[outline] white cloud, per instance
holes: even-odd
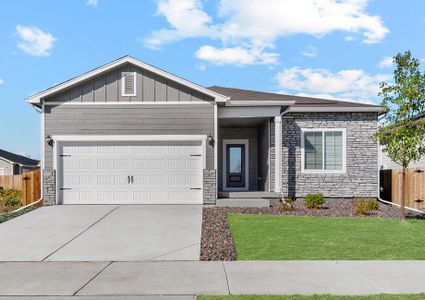
[[[303,50],[301,52],[302,55],[308,57],[316,57],[318,54],[317,48],[312,46],[308,46],[310,47],[307,47]]]
[[[98,0],[87,0],[86,4],[92,6],[96,7],[98,3]]]
[[[34,27],[30,27],[19,25],[16,28],[18,35],[20,39],[17,46],[26,53],[30,55],[37,56],[49,56],[54,44],[57,39],[53,37],[50,33],[42,31],[41,29]]]
[[[151,36],[143,41],[147,47],[155,49],[165,44],[186,38],[206,36],[212,36],[214,31],[211,24],[212,22],[211,18],[202,10],[201,2],[197,0],[159,0],[157,15],[163,15],[172,28],[170,29],[163,29],[152,32]]]
[[[378,15],[369,15],[366,11],[368,0],[297,0],[220,0],[218,7],[218,18],[223,21],[214,22],[213,18],[204,11],[202,5],[202,0],[158,0],[158,9],[157,14],[165,17],[170,27],[154,31],[144,42],[147,47],[158,48],[168,43],[187,38],[203,37],[220,40],[223,48],[243,48],[247,51],[252,48],[261,49],[265,52],[267,48],[273,48],[277,39],[290,35],[305,34],[321,37],[335,31],[341,31],[349,33],[349,39],[354,39],[353,34],[362,34],[363,42],[368,44],[380,42],[389,32]]]
[[[379,91],[379,82],[390,80],[391,76],[383,74],[371,75],[362,70],[356,69],[352,69],[342,70],[334,73],[326,69],[317,69],[297,67],[284,69],[278,73],[276,77],[279,89],[287,90],[300,95],[320,95],[325,98],[347,100],[361,102],[372,102],[377,100],[377,95]]]
[[[381,61],[379,63],[379,68],[391,68],[393,65],[393,58],[389,56],[385,56],[387,57],[383,57]]]
[[[217,48],[207,45],[201,47],[196,51],[196,55],[199,59],[207,61],[217,65],[232,64],[242,66],[242,65],[259,64],[273,64],[277,62],[278,55],[277,53],[265,52],[261,49],[257,49],[253,48],[247,49],[242,47],[226,48]]]
[[[0,79],[0,85],[4,83],[4,80]]]
[[[351,42],[356,40],[357,39],[353,36],[347,36],[343,38],[345,39],[344,40]]]

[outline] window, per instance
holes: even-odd
[[[136,96],[136,72],[123,72],[122,75],[121,79],[122,83],[122,96]]]
[[[302,129],[302,172],[310,172],[341,173],[345,172],[345,129]]]
[[[0,176],[4,176],[4,168],[0,168]]]

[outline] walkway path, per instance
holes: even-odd
[[[416,293],[425,292],[425,261],[247,261],[225,262],[173,261],[141,262],[8,262],[0,263],[0,296],[43,296],[64,296],[103,296],[99,298],[84,297],[85,300],[108,299],[108,294],[113,299],[149,299],[160,300],[155,295],[167,295],[179,300],[193,299],[193,295],[200,294],[325,294],[355,295],[387,293]],[[23,299],[38,299],[33,297],[27,298],[13,297],[14,300]],[[55,297],[48,300],[70,298]],[[6,300],[8,297],[0,297],[1,300]]]

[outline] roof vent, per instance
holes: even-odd
[[[122,75],[122,96],[136,96],[136,72],[123,72]]]

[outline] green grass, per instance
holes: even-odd
[[[425,259],[425,220],[409,220],[402,222],[397,219],[364,217],[358,218],[275,216],[238,214],[229,214],[229,223],[239,260],[421,260]]]
[[[384,295],[356,296],[343,296],[321,295],[305,296],[301,296],[293,295],[295,296],[275,295],[252,295],[230,296],[198,296],[197,299],[200,300],[264,300],[395,300],[399,299],[414,300],[425,299],[425,294],[393,295],[386,294]]]

